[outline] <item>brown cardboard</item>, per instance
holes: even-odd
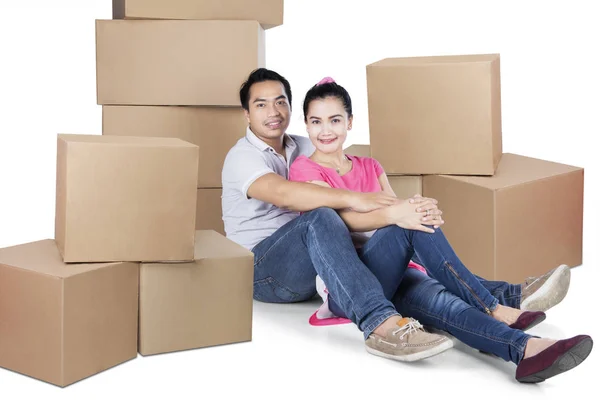
[[[246,132],[247,122],[241,107],[188,107],[166,106],[103,106],[102,131],[103,135],[161,137],[175,137],[197,145],[199,149],[198,188],[217,188],[222,186],[221,175],[224,160],[227,153]]]
[[[63,387],[137,357],[137,336],[138,294],[139,265],[133,263],[83,264],[64,264],[55,242],[51,239],[0,249],[0,366],[59,386]]]
[[[456,252],[466,266],[474,273],[488,279],[502,280],[517,283],[530,276],[538,276],[561,264],[573,267],[582,264],[583,199],[584,172],[582,168],[506,153],[502,158],[494,177],[445,176],[425,176],[423,184],[424,195],[438,200],[445,222],[442,229]]]
[[[240,106],[239,87],[253,69],[265,66],[265,47],[264,29],[255,21],[141,20],[96,20],[97,103],[104,105],[182,105],[211,106]]]
[[[388,175],[388,180],[397,197],[401,199],[412,197],[416,194],[422,195],[422,176],[414,175]],[[350,146],[343,151],[347,154],[362,157],[371,157],[370,145],[354,145]]]
[[[367,78],[371,155],[382,164],[388,174],[410,174],[417,175],[432,174],[493,175],[502,154],[500,68],[500,59],[498,54],[484,55],[445,56],[385,59],[367,66]]]
[[[113,0],[113,19],[172,19],[213,20],[256,20],[266,29],[278,26],[283,24],[284,6],[284,0],[160,0]]]
[[[357,144],[349,146],[345,150],[344,148],[344,153],[354,156],[361,157],[371,157],[371,155],[370,146],[366,144]]]
[[[198,189],[197,193],[196,226],[196,230],[213,230],[225,236],[224,225],[222,218],[222,204],[221,202],[222,188],[215,188],[213,189]]]
[[[394,192],[399,199],[406,199],[412,197],[417,194],[422,195],[423,193],[422,186],[423,176],[399,176],[388,176],[388,180]]]
[[[193,259],[198,161],[198,146],[178,139],[166,138],[124,137],[97,135],[71,135],[59,134],[57,142],[57,180],[55,238],[65,262],[148,261],[187,261]]]
[[[164,264],[142,263],[140,269],[140,309],[139,354],[148,355],[252,340],[252,306],[254,257],[251,252],[214,231],[197,231],[196,236],[195,261],[191,263]]]

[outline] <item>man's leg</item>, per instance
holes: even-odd
[[[282,302],[301,301],[311,298],[315,293],[315,278],[317,274],[323,279],[331,296],[344,312],[347,317],[355,323],[364,334],[365,339],[384,321],[390,317],[398,314],[392,303],[384,296],[381,285],[372,273],[360,260],[354,247],[347,227],[335,211],[327,208],[320,208],[304,214],[282,227],[271,236],[258,244],[252,250],[255,255],[255,280],[254,287],[256,299],[269,302]]]
[[[393,300],[396,307],[403,315],[415,318],[425,325],[446,331],[469,346],[498,356],[507,361],[511,361],[518,364],[524,356],[526,344],[530,336],[519,330],[512,329],[468,304],[445,288],[441,283],[417,270],[408,269]]]

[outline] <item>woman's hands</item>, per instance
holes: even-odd
[[[406,229],[417,230],[433,234],[435,230],[425,225],[432,226],[437,229],[445,222],[441,219],[442,211],[437,208],[437,200],[430,198],[423,197],[418,194],[410,198],[399,202],[386,208],[388,218],[390,222]]]

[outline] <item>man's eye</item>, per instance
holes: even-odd
[[[258,104],[255,106],[258,108],[264,107],[264,104],[262,103]]]

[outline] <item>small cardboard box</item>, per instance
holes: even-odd
[[[96,20],[97,103],[104,105],[181,105],[210,106],[240,106],[239,89],[252,70],[265,66],[265,40],[263,28],[255,21],[147,20]]]
[[[137,333],[139,264],[121,262],[105,264],[64,264],[53,239],[34,242],[0,249],[0,366],[62,387],[63,387],[137,357]]]
[[[561,264],[566,264],[572,267],[582,264],[583,193],[584,183],[584,169],[508,153],[503,156],[494,177],[440,176],[424,176],[423,195],[437,199],[445,221],[442,229],[458,256],[472,272],[487,279],[518,283],[531,276],[538,276]]]
[[[424,175],[429,174],[493,175],[502,153],[500,73],[500,59],[498,54],[484,55],[446,56],[385,59],[367,66],[367,81],[371,155],[382,164],[388,174]]]
[[[97,135],[72,135],[58,134],[55,239],[65,262],[150,261],[187,261],[193,259],[194,245],[198,159],[198,146],[175,138],[124,137]]]
[[[252,322],[254,257],[251,252],[214,231],[197,231],[196,237],[195,261],[191,263],[142,263],[140,269],[140,311],[139,354],[149,355],[252,340]]]
[[[213,188],[209,189],[198,189],[197,196],[196,225],[196,230],[213,230],[225,236],[224,227],[224,223],[222,217],[222,204],[221,200],[222,190],[221,188]]]
[[[266,29],[278,26],[283,24],[284,8],[284,0],[113,0],[113,19],[175,19],[208,20],[256,20]]]
[[[102,106],[102,135],[161,137],[175,137],[197,145],[199,150],[198,188],[218,188],[222,186],[221,176],[224,160],[227,153],[239,139],[245,136],[248,123],[241,107],[189,107],[167,106]]]

